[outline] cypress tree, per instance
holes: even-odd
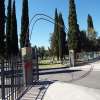
[[[11,10],[12,0],[8,0],[8,6],[7,11],[7,15],[6,28],[6,44],[7,56],[10,56],[11,54]]]
[[[17,25],[16,12],[15,4],[15,0],[13,2],[12,12],[11,16],[12,14],[11,19],[11,45],[12,49],[11,47],[12,55],[17,55],[18,53],[18,40],[17,29]]]
[[[92,16],[90,15],[88,15],[87,22],[88,25],[87,32],[88,39],[93,41],[96,40],[96,34],[93,23]]]
[[[57,9],[55,9],[55,19],[54,32],[55,44],[54,42],[55,46],[55,53],[57,57],[58,61],[59,59],[59,37],[58,24],[58,16]]]
[[[79,25],[77,23],[77,19],[76,8],[74,0],[69,0],[69,18],[68,19],[69,23],[68,21],[69,26],[68,37],[68,45],[69,49],[72,49],[76,52],[79,48],[79,40],[80,42],[79,37],[80,37],[79,30]]]
[[[58,60],[59,58],[59,38],[58,25],[58,16],[57,7],[55,10],[55,18],[54,31],[51,37],[51,47],[52,53],[55,57],[56,55]]]
[[[29,21],[28,8],[28,0],[23,0],[23,6],[22,11],[21,24],[21,29],[20,42],[20,46],[22,47],[26,47],[24,46],[28,47],[30,43],[29,42]]]
[[[65,27],[64,23],[61,12],[59,15],[59,55],[61,60],[64,58],[65,52],[66,38]]]
[[[4,49],[5,45],[4,41],[5,35],[5,30],[4,32],[5,28],[5,5],[4,4],[5,0],[0,0],[0,56],[4,56],[5,47]]]
[[[92,16],[88,14],[88,18],[87,20],[88,26],[88,30],[90,28],[94,28],[92,17]]]

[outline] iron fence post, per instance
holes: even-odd
[[[4,69],[4,59],[1,59],[1,88],[2,100],[5,100],[5,87],[4,84],[5,86],[5,82]]]
[[[11,100],[14,100],[14,67],[13,62],[13,58],[11,58]]]

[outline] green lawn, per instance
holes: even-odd
[[[54,68],[65,67],[67,65],[61,64],[57,61],[51,62],[53,61],[47,60],[43,60],[39,61],[39,68]]]

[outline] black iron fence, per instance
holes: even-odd
[[[38,63],[38,59],[33,59],[32,61],[33,73],[33,82],[35,82],[39,80],[39,72]]]
[[[38,59],[38,53],[36,48],[33,48],[32,63],[33,73],[33,82],[35,82],[39,80],[39,72]]]
[[[0,56],[0,100],[19,100],[19,99],[27,89],[30,86],[26,87],[24,86],[26,86],[25,83],[26,79],[25,81],[25,75],[26,77],[24,70],[25,72],[25,65],[24,65],[27,61],[25,63],[24,59],[22,62],[22,58],[18,56],[18,57],[2,58]],[[33,70],[32,77],[32,81],[34,85],[34,82],[38,81],[39,77],[38,68],[38,63],[37,50],[34,49],[32,57],[33,58],[29,61],[32,61],[32,72]]]
[[[22,62],[20,57],[13,57],[9,59],[7,59],[1,58],[0,61],[0,99],[3,100],[14,100],[18,99],[18,98],[21,94],[25,88],[24,86],[23,75],[23,67]]]

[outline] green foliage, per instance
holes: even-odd
[[[79,25],[77,23],[77,18],[76,9],[75,5],[74,0],[69,0],[69,17],[68,21],[70,22],[68,22],[69,26],[68,37],[68,47],[69,49],[73,49],[75,52],[79,50],[80,46],[79,48],[80,45],[79,44],[80,39],[79,41],[80,36]]]
[[[45,54],[46,56],[46,51],[44,46],[40,47],[38,49],[38,55],[43,61]]]
[[[5,46],[4,37],[5,39],[5,30],[4,32],[5,28],[5,5],[4,4],[5,0],[0,0],[0,56],[4,56]]]
[[[82,31],[79,33],[81,34],[80,37],[81,42],[80,40],[81,47],[81,51],[85,51],[89,52],[94,51],[98,51],[100,47],[99,46],[98,40],[100,39],[98,39],[94,40],[96,41],[88,39],[87,35],[86,37],[86,32],[84,31]]]
[[[8,3],[7,14],[6,27],[6,44],[7,56],[10,56],[11,54],[11,47],[12,49],[11,45],[11,41],[12,43],[11,38],[11,7],[12,3],[11,0],[8,0]]]
[[[87,46],[88,48],[89,42],[89,41],[86,35],[86,31],[80,31],[80,42],[81,48],[80,46],[80,51],[87,51],[88,50]]]
[[[23,0],[23,6],[22,11],[21,24],[21,29],[20,40],[20,44],[21,48],[24,47],[28,47],[30,45],[29,38],[29,20],[28,7],[28,0]]]
[[[8,3],[7,16],[6,31],[6,50],[7,50],[6,54],[7,52],[6,56],[11,57],[9,56],[15,55],[13,56],[17,55],[19,50],[18,49],[18,39],[17,30],[17,26],[16,11],[15,4],[15,0],[13,2],[13,8],[12,5],[12,0],[9,0]]]
[[[60,24],[59,29],[59,56],[61,60],[64,58],[65,52],[66,48],[65,50],[66,46],[65,48],[66,42],[66,38],[65,27],[64,23],[61,12],[59,15],[59,26]]]
[[[55,18],[54,31],[50,39],[51,45],[51,50],[53,51],[52,54],[53,55],[57,56],[58,60],[59,58],[59,38],[58,25],[58,16],[57,9],[55,9]]]
[[[88,15],[87,21],[88,27],[87,33],[89,33],[87,35],[89,39],[90,40],[95,41],[96,39],[96,34],[93,23],[92,16]]]
[[[78,46],[77,44],[78,42],[77,38],[76,33],[68,33],[68,47],[71,51],[71,49],[76,51],[76,50]]]
[[[13,5],[11,17],[11,54],[13,55],[17,55],[19,50],[18,49],[18,40],[17,29],[17,25],[16,14],[15,1],[15,0],[13,1]]]
[[[58,17],[57,8],[55,11],[55,20],[54,31],[52,35],[50,41],[51,39],[51,51],[53,52],[51,52],[53,56],[56,56],[59,61],[59,57],[61,60],[64,58],[65,52],[66,48],[65,50],[66,46],[65,48],[66,42],[66,38],[65,27],[64,23],[61,12]]]
[[[88,26],[88,30],[90,28],[94,28],[92,17],[92,16],[88,14],[88,18],[87,20]]]

